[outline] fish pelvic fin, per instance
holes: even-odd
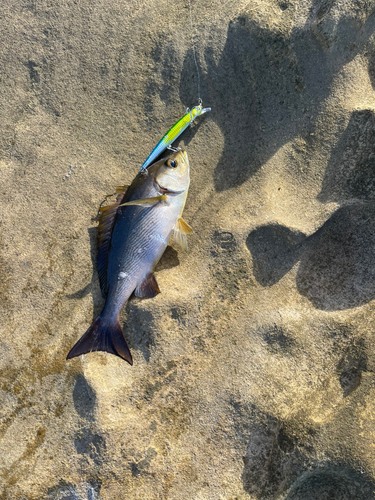
[[[160,289],[156,278],[154,273],[150,273],[137,287],[134,292],[135,296],[145,298],[150,298],[155,297],[159,292],[160,294]]]
[[[187,234],[192,234],[193,232],[192,228],[180,217],[176,222],[174,227],[173,230],[173,238],[176,243],[185,251],[187,252],[188,251]]]
[[[104,351],[118,356],[126,361],[131,365],[133,364],[132,356],[125,340],[120,324],[118,320],[111,321],[100,314],[86,332],[73,347],[68,354],[66,359],[68,360],[86,353],[97,351]]]

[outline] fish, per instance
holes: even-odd
[[[161,292],[154,272],[155,267],[165,250],[171,237],[185,250],[187,250],[187,235],[194,231],[182,218],[190,183],[189,162],[186,151],[179,149],[168,157],[160,160],[151,165],[146,173],[139,172],[130,186],[117,187],[117,195],[115,203],[101,208],[99,214],[97,266],[101,290],[106,300],[104,308],[86,332],[71,349],[66,358],[70,359],[94,351],[104,351],[120,357],[132,365],[133,361],[131,353],[123,334],[119,319],[120,311],[133,293],[138,297],[153,297]]]
[[[152,162],[156,160],[166,149],[170,147],[175,140],[183,133],[188,126],[192,124],[197,117],[202,115],[207,112],[211,111],[211,108],[203,108],[200,100],[198,105],[192,108],[191,110],[187,109],[185,115],[173,125],[158,143],[147,158],[140,168],[140,172],[144,172]]]

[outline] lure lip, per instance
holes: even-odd
[[[206,113],[207,112],[211,111],[211,110],[210,106],[209,108],[202,108],[201,113],[202,114]]]

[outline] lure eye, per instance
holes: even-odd
[[[177,160],[174,160],[168,159],[166,163],[167,166],[171,168],[176,168],[178,164]]]

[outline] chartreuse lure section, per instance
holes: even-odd
[[[172,126],[155,147],[141,167],[140,172],[145,171],[159,156],[164,151],[185,131],[188,126],[192,124],[197,117],[202,115],[207,112],[211,111],[211,108],[203,108],[201,103],[196,106],[191,109],[192,110],[187,109],[186,114]]]

